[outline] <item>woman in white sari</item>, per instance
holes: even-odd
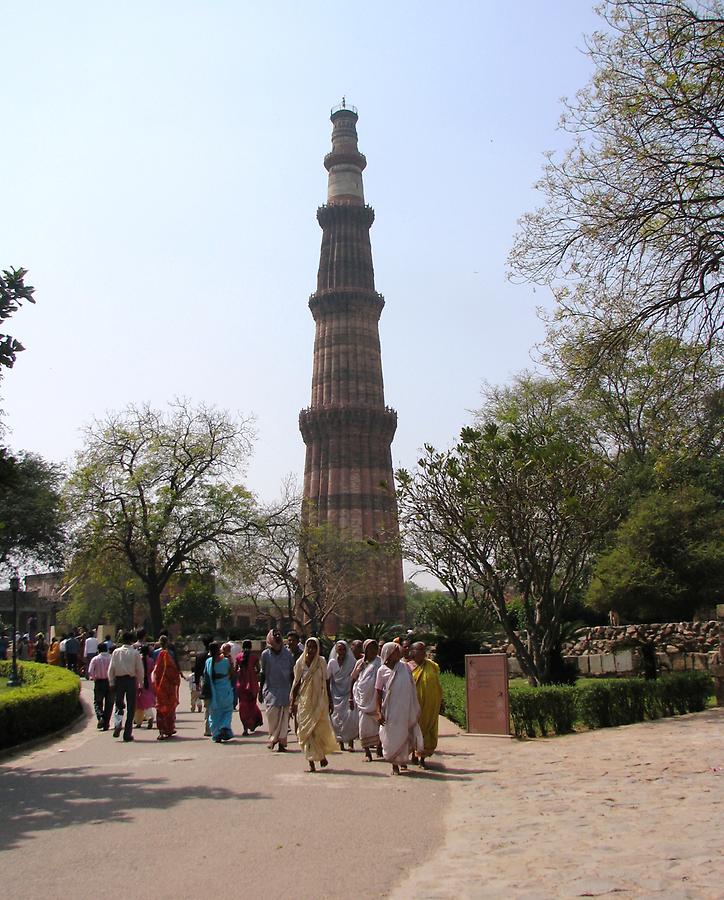
[[[354,739],[358,737],[358,716],[351,695],[351,676],[356,663],[354,656],[345,641],[338,641],[335,646],[330,656],[327,671],[329,682],[330,694],[333,707],[331,718],[335,734],[340,750],[345,750],[346,742],[350,751],[354,750]]]
[[[363,657],[356,664],[351,677],[352,687],[352,698],[357,708],[359,719],[359,734],[362,747],[365,753],[366,761],[372,762],[372,748],[375,748],[378,757],[382,757],[382,749],[379,736],[379,724],[377,720],[376,691],[375,685],[377,672],[381,664],[381,660],[378,654],[378,644],[376,640],[368,639],[363,644]]]
[[[332,705],[328,690],[326,661],[321,657],[319,641],[315,638],[308,638],[305,644],[305,652],[300,656],[295,665],[291,697],[291,711],[297,722],[297,737],[308,761],[310,773],[316,771],[315,762],[319,761],[322,768],[328,766],[327,753],[336,751],[335,737],[330,720]]]
[[[392,764],[392,775],[400,775],[400,768],[407,769],[411,752],[421,750],[423,746],[422,736],[418,723],[420,711],[415,684],[408,666],[400,661],[401,655],[400,646],[392,641],[383,645],[381,655],[382,663],[376,675],[377,713],[384,758]]]

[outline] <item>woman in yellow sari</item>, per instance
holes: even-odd
[[[319,761],[322,769],[328,765],[327,754],[336,751],[337,743],[331,723],[332,702],[328,690],[326,661],[321,657],[319,641],[315,638],[308,638],[305,644],[305,653],[300,656],[295,665],[291,697],[291,712],[297,722],[297,737],[308,761],[310,773],[316,771],[315,762]]]
[[[419,724],[423,738],[424,750],[412,754],[412,763],[418,762],[425,769],[425,759],[433,754],[437,746],[439,717],[443,700],[439,666],[434,662],[426,658],[426,648],[423,642],[415,642],[411,648],[413,662],[412,675],[415,683],[420,710]]]
[[[49,646],[47,654],[47,664],[52,665],[60,665],[60,644],[56,637],[53,637]]]

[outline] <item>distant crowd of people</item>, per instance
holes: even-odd
[[[79,627],[52,639],[48,642],[44,633],[40,632],[34,635],[17,633],[15,637],[17,659],[24,661],[31,661],[64,667],[88,679],[87,669],[90,661],[99,651],[99,642],[94,633]],[[6,659],[12,643],[11,639],[4,631],[0,636],[0,659]],[[105,640],[112,650],[116,646],[108,634]]]

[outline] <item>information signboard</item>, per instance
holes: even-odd
[[[467,711],[468,732],[474,734],[510,735],[507,656],[503,654],[478,654],[465,656]]]

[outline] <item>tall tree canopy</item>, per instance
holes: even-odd
[[[418,518],[433,532],[438,547],[461,569],[460,581],[473,581],[480,588],[480,598],[492,606],[525,672],[536,684],[549,682],[562,628],[572,602],[583,589],[594,549],[610,526],[610,468],[594,449],[586,420],[567,403],[557,385],[540,379],[523,378],[510,387],[492,394],[480,417],[480,427],[463,429],[460,443],[451,451],[441,453],[427,446],[415,472],[397,472],[402,529]],[[518,620],[507,607],[512,587],[520,598],[528,636],[517,634]]]
[[[99,553],[98,547],[92,545],[79,547],[72,555],[65,569],[65,582],[70,599],[58,616],[58,622],[69,627],[81,624],[119,624],[126,628],[133,628],[135,623],[136,601],[144,596],[144,586],[135,573],[130,569],[126,556],[109,552]]]
[[[553,287],[562,316],[583,316],[600,324],[606,347],[628,330],[644,324],[658,324],[710,340],[723,323],[721,264],[724,241],[724,132],[724,80],[722,61],[724,6],[717,0],[605,0],[598,8],[606,27],[589,38],[586,49],[596,68],[591,80],[566,107],[560,124],[573,135],[572,145],[561,159],[549,154],[538,188],[546,198],[542,207],[524,217],[509,260],[514,274]]]
[[[588,604],[601,611],[614,609],[625,619],[631,621],[662,622],[690,620],[697,611],[713,608],[724,593],[724,509],[721,502],[721,472],[718,479],[711,477],[709,489],[698,484],[663,486],[635,500],[630,514],[616,531],[610,548],[597,558],[587,596]]]
[[[177,400],[166,413],[146,405],[129,407],[92,424],[86,431],[85,447],[78,455],[66,488],[66,499],[74,519],[76,549],[102,556],[122,557],[144,586],[154,630],[162,628],[161,593],[171,577],[180,570],[210,570],[221,555],[235,551],[235,544],[260,525],[251,493],[233,479],[241,473],[251,450],[251,423],[203,406],[196,408]]]
[[[23,563],[41,563],[55,567],[61,564],[65,540],[64,525],[60,501],[61,470],[36,455],[27,453],[12,454],[0,447],[0,567],[18,566]]]
[[[658,329],[638,330],[625,336],[606,355],[596,359],[596,348],[585,326],[569,329],[564,340],[555,345],[555,356],[548,357],[562,385],[595,429],[598,445],[614,466],[620,467],[632,464],[651,464],[659,455],[684,454],[694,457],[713,457],[720,453],[724,444],[724,392],[721,379],[721,359],[714,349],[680,339]]]

